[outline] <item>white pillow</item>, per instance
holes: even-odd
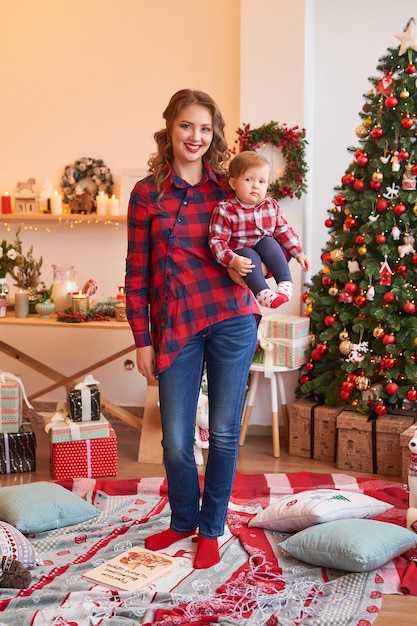
[[[272,503],[249,521],[248,526],[288,532],[300,531],[313,525],[340,519],[371,518],[382,514],[392,508],[392,505],[361,493],[332,489],[310,490],[282,497]]]

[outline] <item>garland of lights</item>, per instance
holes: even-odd
[[[286,197],[291,198],[295,196],[299,199],[307,190],[306,181],[306,174],[308,170],[305,155],[305,147],[307,143],[305,136],[305,129],[301,129],[297,126],[290,128],[286,125],[272,121],[256,129],[251,129],[250,124],[245,124],[237,130],[238,137],[236,141],[240,151],[256,150],[269,143],[279,148],[286,160],[286,166],[282,176],[269,185],[269,191],[277,201]]]
[[[103,192],[111,198],[113,190],[113,178],[110,170],[100,158],[99,160],[83,157],[72,164],[65,167],[64,173],[61,179],[61,186],[64,198],[64,203],[68,204],[75,199],[77,191],[80,181],[90,177],[96,188],[96,193]]]

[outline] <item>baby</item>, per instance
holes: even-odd
[[[269,161],[262,155],[254,151],[242,151],[231,161],[229,169],[229,184],[234,193],[215,207],[210,222],[209,245],[217,261],[224,266],[235,269],[253,292],[259,304],[265,307],[276,308],[289,301],[292,295],[292,280],[287,261],[294,256],[305,272],[310,268],[310,259],[304,254],[297,235],[284,218],[277,202],[267,194],[271,167]],[[277,283],[277,291],[271,290],[265,279],[262,267],[262,261]]]

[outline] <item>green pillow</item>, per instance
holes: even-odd
[[[402,554],[417,544],[417,534],[396,524],[374,520],[364,519],[346,519],[328,522],[312,526],[293,535],[279,544],[282,550],[301,561],[322,567],[354,572],[364,572],[378,568],[392,559]]]
[[[81,523],[99,515],[100,511],[92,505],[58,484],[41,481],[25,484],[0,488],[0,519],[15,527],[21,532],[27,534],[36,533]]]

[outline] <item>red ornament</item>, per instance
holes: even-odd
[[[397,343],[396,342],[395,334],[389,333],[386,334],[385,333],[382,339],[384,345],[389,345]]]
[[[309,382],[309,376],[306,374],[302,374],[300,377],[300,382],[301,384],[305,384]]]
[[[384,234],[382,233],[375,235],[375,242],[377,245],[381,245],[385,243],[386,243],[386,238]]]
[[[314,364],[310,361],[305,364],[305,369],[308,371],[312,371],[314,368]]]
[[[357,159],[357,162],[360,167],[365,167],[368,165],[369,161],[368,157],[366,156],[367,155],[363,153],[359,155]]]
[[[409,158],[409,153],[405,150],[401,150],[398,155],[399,160],[402,161],[407,161]]]
[[[354,389],[355,388],[354,383],[349,380],[345,380],[342,384],[342,389],[345,391],[352,392]]]
[[[322,358],[323,354],[320,352],[315,348],[316,349],[313,349],[311,353],[311,357],[313,361],[320,361]]]
[[[403,203],[399,203],[395,205],[393,210],[396,215],[399,216],[403,215],[406,212],[406,208],[404,204]]]
[[[331,218],[327,218],[324,223],[325,227],[327,228],[331,228],[333,226],[334,222]]]
[[[336,321],[336,317],[333,315],[327,315],[324,319],[324,324],[328,327],[332,326]]]
[[[414,176],[417,176],[417,165],[413,165],[411,171]]]
[[[384,132],[380,125],[377,126],[372,129],[371,134],[373,137],[373,138],[377,140],[384,136]]]
[[[364,243],[365,239],[363,235],[361,234],[360,234],[356,236],[355,241],[358,245],[362,245]]]
[[[415,64],[409,63],[405,68],[405,72],[410,75],[416,73],[416,67],[413,65]]]
[[[323,262],[324,263],[331,263],[332,261],[331,256],[329,252],[323,252],[321,255],[321,259]]]
[[[360,307],[361,307],[365,306],[366,302],[367,302],[366,297],[364,294],[360,294],[355,297],[355,304]]]
[[[351,393],[347,391],[343,390],[342,389],[339,393],[339,398],[345,402],[347,402],[349,401],[351,397]]]
[[[365,184],[363,180],[361,179],[355,179],[353,186],[354,190],[358,192],[363,191],[365,188]]]
[[[342,184],[344,185],[348,185],[353,183],[355,179],[355,177],[353,174],[349,173],[349,174],[344,175],[341,180]]]
[[[396,302],[396,295],[391,291],[387,292],[386,292],[383,297],[385,303],[386,302],[388,304],[392,304]]]
[[[382,183],[371,180],[369,183],[369,186],[372,190],[377,191],[380,189]]]
[[[413,127],[414,123],[414,119],[408,115],[404,117],[403,117],[401,121],[401,125],[404,129],[409,130]]]
[[[417,400],[417,391],[413,386],[412,388],[408,390],[406,394],[406,398],[411,402],[416,402]]]
[[[337,206],[344,206],[346,203],[346,198],[342,195],[344,194],[338,194],[334,199],[334,204]]]
[[[386,406],[382,403],[377,403],[375,406],[375,411],[377,415],[381,416],[387,414],[388,410]]]
[[[346,282],[345,289],[346,293],[351,294],[355,294],[358,289],[358,287],[356,283],[352,282],[348,282],[347,284]]]
[[[332,278],[325,276],[323,276],[322,279],[322,284],[325,286],[329,287],[333,285],[334,284],[334,280]]]
[[[403,310],[406,314],[413,315],[414,315],[416,311],[416,306],[414,302],[408,301],[404,304],[403,309]]]
[[[406,274],[407,270],[407,266],[403,264],[402,264],[397,267],[397,273],[400,274]]]
[[[388,108],[394,108],[398,105],[398,101],[396,97],[391,94],[390,96],[386,98],[385,102],[385,106]]]
[[[385,388],[386,393],[391,396],[397,394],[399,389],[399,388],[398,384],[394,382],[391,382],[387,384]]]
[[[381,212],[385,212],[388,208],[389,206],[389,202],[384,198],[380,198],[377,203],[376,206],[377,211]]]
[[[316,347],[317,351],[321,354],[325,354],[328,350],[328,347],[326,343],[318,343]]]
[[[413,254],[412,259],[412,261],[413,265],[417,265],[417,254]]]
[[[355,218],[351,216],[350,216],[346,218],[344,224],[347,227],[345,228],[351,229],[355,227],[357,222]]]
[[[396,363],[396,361],[394,357],[388,356],[382,361],[381,361],[380,365],[382,369],[392,369],[395,367]],[[382,367],[382,363],[384,363],[384,367]]]

